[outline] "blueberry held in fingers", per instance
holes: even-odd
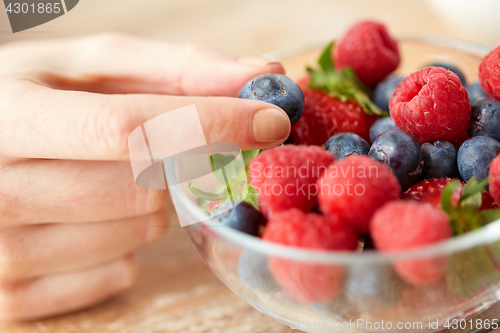
[[[241,89],[238,96],[240,98],[263,101],[276,105],[285,111],[289,117],[292,125],[298,122],[302,115],[304,108],[304,96],[302,90],[296,83],[286,76],[279,74],[262,74],[248,81]]]

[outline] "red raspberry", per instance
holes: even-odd
[[[500,156],[499,154],[492,162],[490,166],[489,177],[488,175],[489,181],[489,189],[490,193],[494,200],[496,204],[500,206]]]
[[[351,155],[333,164],[329,167],[318,181],[318,186],[319,190],[318,199],[321,211],[326,214],[338,214],[340,218],[351,226],[354,230],[360,234],[364,234],[368,233],[370,220],[374,212],[381,206],[387,202],[392,200],[396,200],[400,197],[401,189],[399,182],[396,176],[392,173],[390,169],[381,163],[367,156],[355,155]]]
[[[481,86],[485,92],[499,99],[500,99],[500,47],[497,47],[482,59],[479,68],[479,79],[481,83]]]
[[[372,125],[379,117],[374,115],[367,115],[359,105],[354,101],[349,101],[343,102],[336,98],[329,96],[326,92],[310,89],[307,85],[309,79],[303,79],[298,83],[304,93],[305,103],[303,114],[300,120],[291,128],[290,141],[296,144],[315,145],[322,145],[332,136],[337,133],[350,132],[357,134],[370,143],[369,135],[369,131]]]
[[[341,69],[347,67],[351,67],[362,81],[368,86],[373,87],[386,77],[398,67],[400,60],[397,41],[390,36],[385,26],[381,23],[370,21],[363,21],[353,26],[342,38],[335,43],[335,54],[336,68]]]
[[[263,239],[267,241],[308,249],[346,251],[354,251],[358,245],[358,240],[355,233],[335,216],[326,217],[316,214],[306,214],[296,208],[273,214],[268,223]],[[306,263],[277,257],[269,257],[269,268],[276,280],[282,288],[295,298],[303,302],[328,302],[334,299],[342,289],[344,280],[345,270],[343,266],[326,265]]]
[[[471,107],[466,88],[461,83],[456,74],[442,67],[427,67],[408,76],[398,85],[389,103],[390,113],[398,127],[411,133],[418,139],[420,143],[441,139],[449,141],[458,146],[468,138],[467,132],[471,115]]]
[[[371,221],[370,230],[376,249],[382,252],[395,252],[419,247],[435,243],[452,237],[452,231],[450,222],[447,216],[441,209],[425,204],[409,201],[399,201],[388,203],[376,212]],[[445,271],[446,265],[446,258],[440,257],[429,258],[395,262],[395,268],[400,277],[409,283],[417,285],[424,284],[429,284],[441,279]]]
[[[287,145],[267,150],[263,152],[253,159],[249,167],[249,182],[259,193],[259,203],[262,207],[262,211],[264,215],[268,216],[275,212],[292,208],[298,208],[306,212],[311,211],[317,204],[317,189],[315,183],[327,166],[334,161],[333,155],[329,152],[315,146],[299,146]]]
[[[405,200],[420,201],[418,202],[428,203],[435,207],[441,208],[441,195],[443,191],[453,180],[449,178],[433,178],[424,180],[414,185],[402,194],[401,199]],[[498,208],[490,194],[486,192],[482,192],[482,204],[480,210]],[[452,201],[456,206],[462,195],[463,183],[462,182],[452,195]]]

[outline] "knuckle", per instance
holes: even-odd
[[[26,311],[26,307],[23,303],[24,296],[23,295],[25,290],[29,289],[29,282],[21,281],[0,281],[0,319],[5,320],[20,320],[25,319],[29,317],[29,315]]]
[[[124,102],[107,102],[101,104],[96,111],[91,115],[91,119],[86,119],[82,124],[82,137],[86,137],[87,141],[95,144],[95,146],[114,156],[124,156],[128,155],[128,137],[133,130],[142,124],[141,112],[140,108],[128,105]]]
[[[134,199],[135,205],[134,209],[136,213],[144,214],[153,213],[158,211],[165,207],[168,197],[168,192],[165,190],[149,190],[138,188]]]

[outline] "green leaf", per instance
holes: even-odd
[[[359,104],[366,114],[384,116],[388,115],[388,113],[380,109],[376,104],[372,102],[369,96],[370,91],[357,76],[353,70],[349,68],[337,71],[334,67],[334,61],[332,57],[332,52],[333,42],[330,42],[325,48],[318,59],[319,69],[307,68],[310,78],[309,83],[309,87],[316,90],[320,90],[325,92],[330,96],[338,99],[343,102],[350,101],[354,101]]]
[[[323,50],[319,58],[318,63],[321,69],[325,72],[335,71],[334,63],[332,55],[332,49],[335,41],[331,41]]]
[[[261,149],[254,149],[256,150],[252,150],[242,151],[242,155],[244,162],[245,166],[249,166],[248,165],[251,161],[254,158],[263,150]]]
[[[192,181],[188,182],[188,186],[194,195],[195,195],[199,198],[209,201],[217,201],[225,199],[228,195],[227,191],[225,191],[221,193],[211,193],[203,191],[194,187],[192,183]]]
[[[259,209],[258,204],[258,193],[256,189],[254,188],[249,184],[247,184],[248,190],[248,192],[244,200],[244,201],[249,203],[250,204],[255,208],[258,210]]]
[[[480,181],[478,181],[476,176],[473,176],[466,184],[463,189],[461,200],[465,200],[469,197],[478,193],[481,193],[485,187],[486,186],[487,186],[489,182],[488,178],[486,178]]]
[[[492,222],[496,221],[500,219],[500,210],[496,209],[487,209],[489,210],[484,210],[479,212],[477,216],[478,216],[479,223],[483,226],[491,222]]]
[[[449,214],[451,214],[454,209],[454,206],[451,199],[454,192],[460,184],[461,183],[457,180],[453,180],[443,191],[441,195],[441,205],[443,210]]]
[[[485,247],[475,247],[464,252],[452,255],[448,261],[445,279],[449,291],[458,293],[464,297],[471,297],[475,296],[485,288],[496,282],[500,277],[498,272],[489,257]]]

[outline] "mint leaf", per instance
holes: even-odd
[[[199,198],[209,201],[217,201],[222,200],[229,196],[227,190],[221,193],[211,193],[203,191],[194,187],[192,183],[192,181],[191,180],[188,184],[189,189],[191,190],[193,194],[197,196]]]

